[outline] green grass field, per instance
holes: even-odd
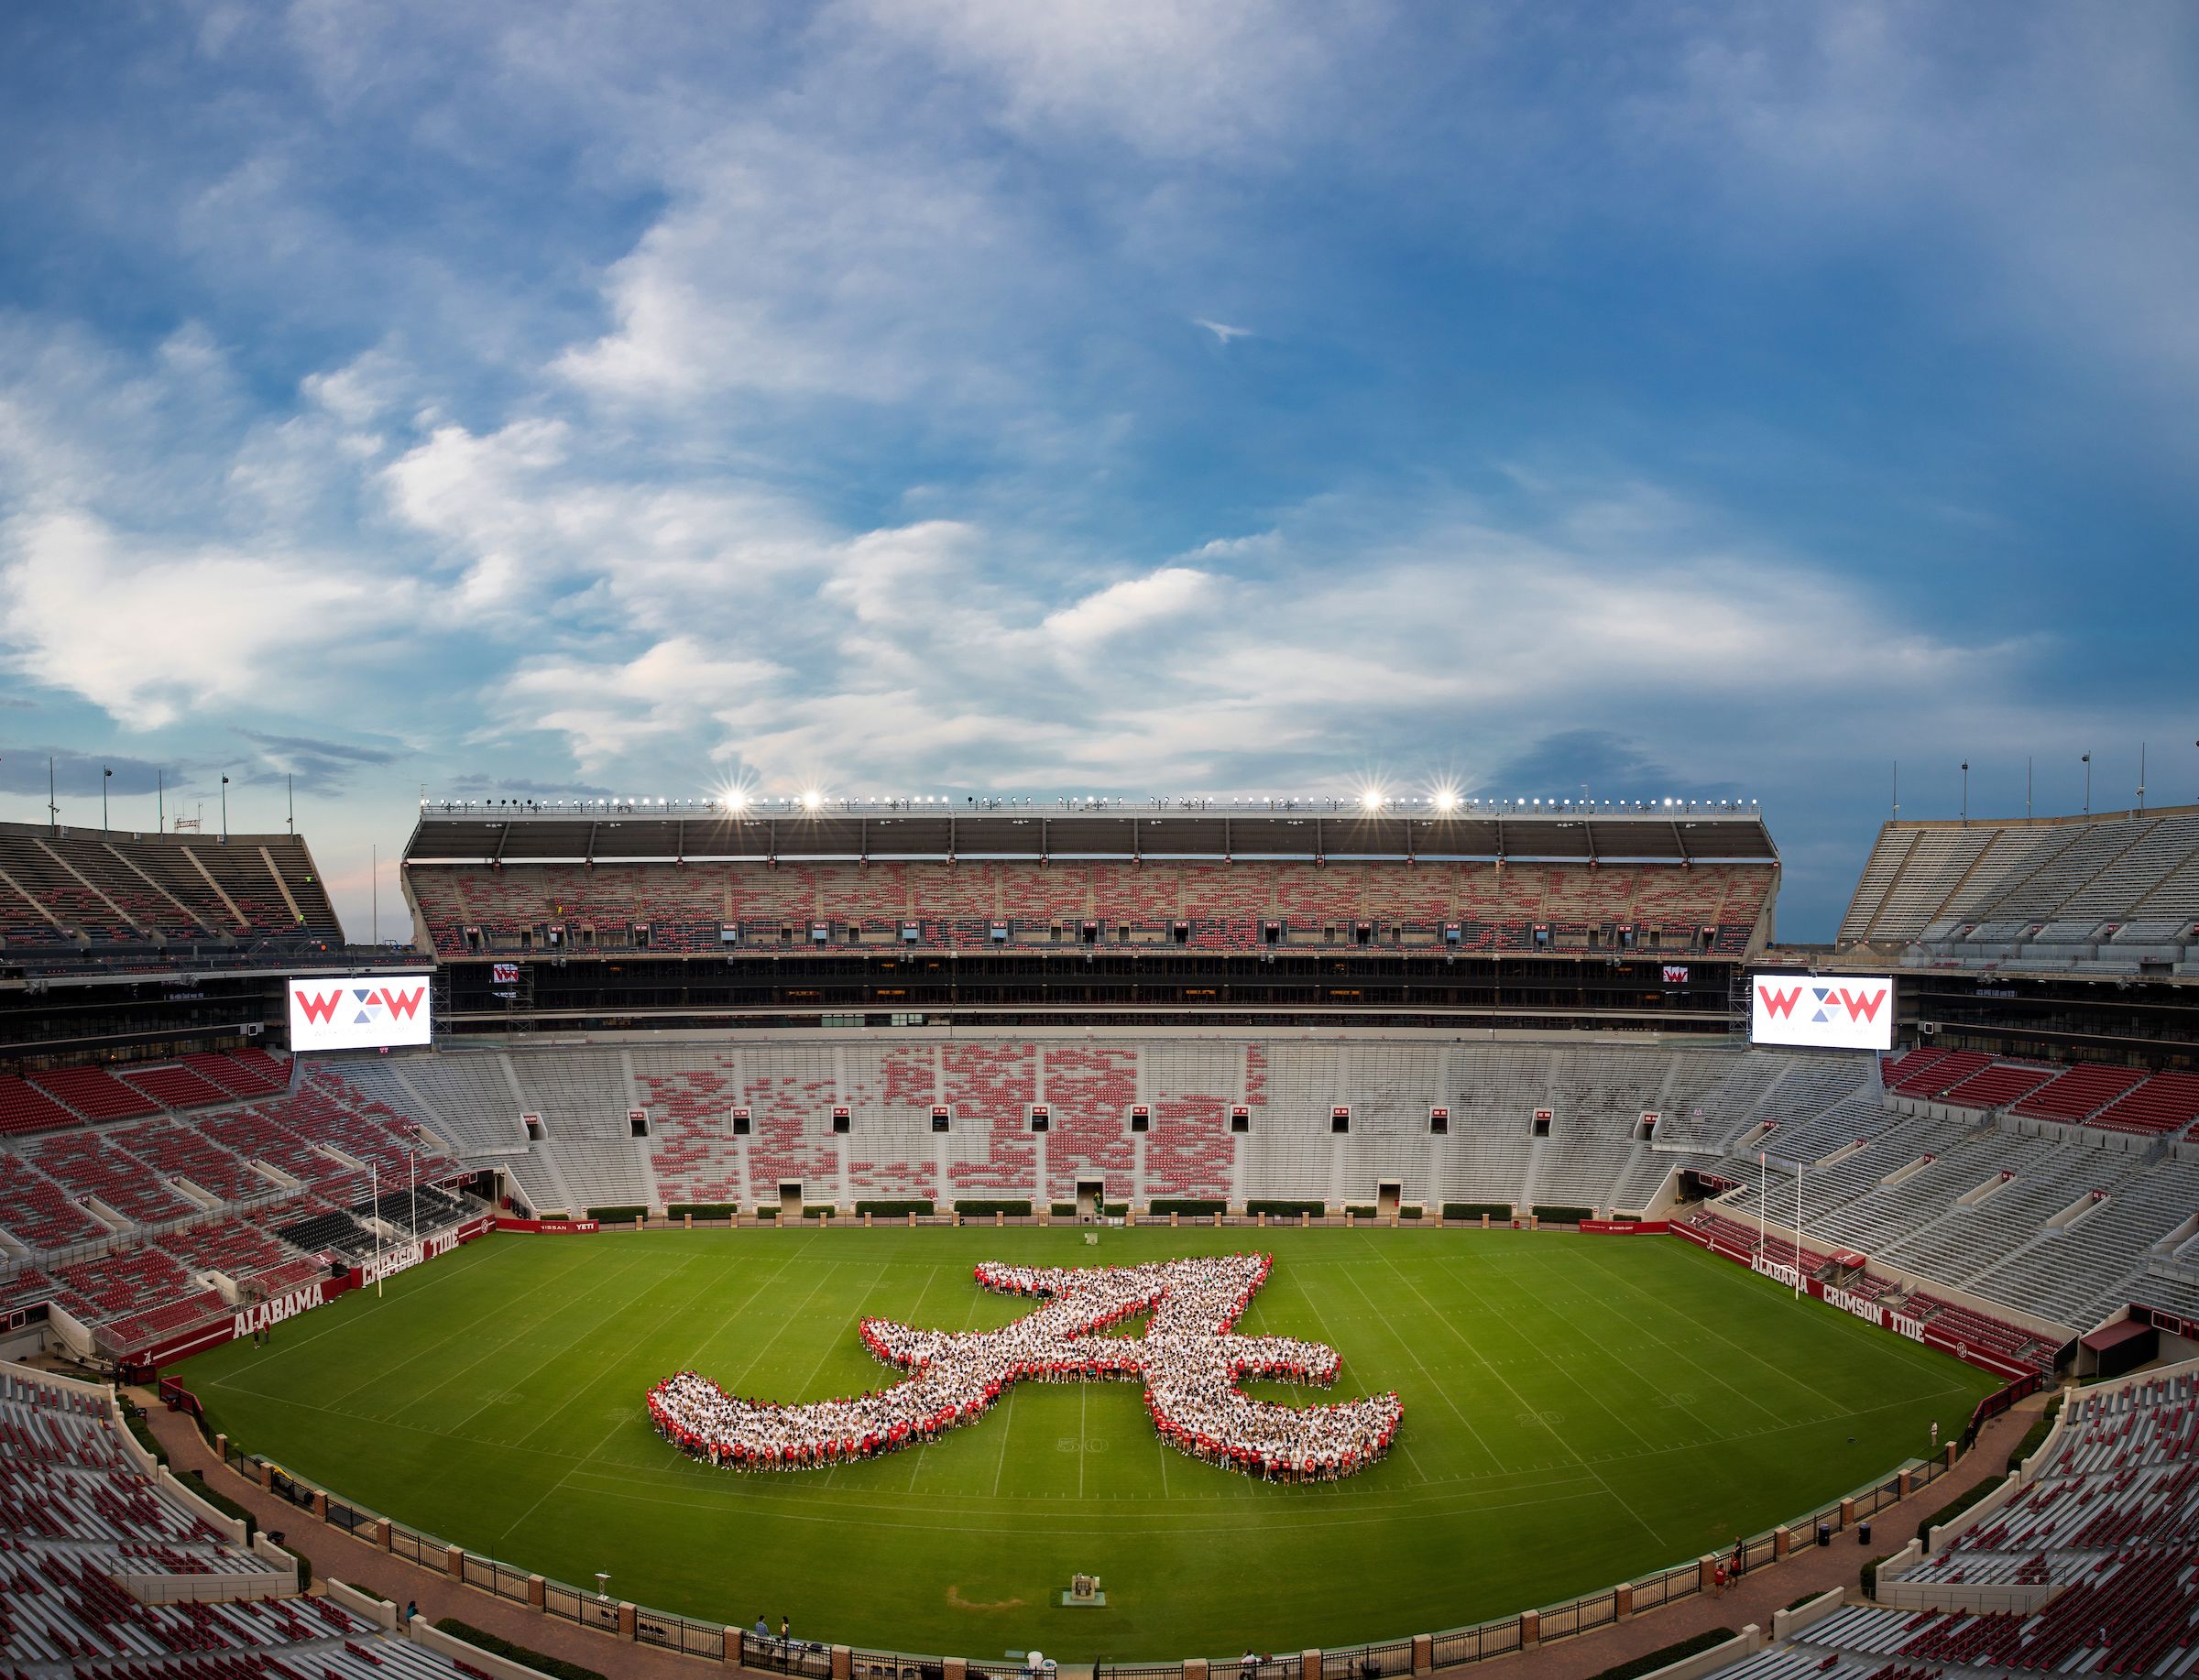
[[[1340,1485],[1266,1487],[1162,1449],[1132,1384],[1022,1385],[988,1417],[935,1445],[824,1472],[749,1477],[691,1463],[655,1437],[641,1402],[651,1381],[688,1365],[758,1399],[807,1400],[873,1387],[888,1373],[859,1347],[855,1325],[866,1314],[941,1327],[993,1326],[1025,1308],[970,1282],[977,1259],[1082,1266],[1250,1248],[1251,1231],[1109,1230],[1095,1249],[1072,1228],[753,1231],[492,1238],[279,1327],[268,1347],[236,1342],[178,1369],[220,1428],[304,1478],[468,1548],[582,1586],[607,1568],[615,1596],[736,1624],[788,1614],[798,1636],[984,1658],[1034,1645],[1069,1660],[1161,1658],[1334,1644],[1456,1626],[1588,1590],[1731,1544],[1924,1453],[1930,1421],[1957,1433],[1992,1380],[1671,1239],[1475,1232],[1269,1231],[1277,1266],[1242,1327],[1328,1340],[1344,1356],[1337,1397],[1396,1388],[1406,1406],[1397,1447],[1383,1464]],[[1077,1570],[1102,1576],[1106,1609],[1063,1610],[1058,1594]],[[1263,1384],[1270,1399],[1314,1392]]]

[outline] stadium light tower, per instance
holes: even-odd
[[[1970,767],[1967,760],[1961,762],[1962,782],[1962,797],[1961,814],[1963,823],[1967,824],[1967,782]]]
[[[824,802],[824,796],[820,789],[811,788],[804,791],[801,797],[801,803],[804,810],[808,813],[815,813],[820,809]]]
[[[2090,800],[2092,755],[2088,751],[2082,756],[2081,761],[2084,769],[2084,795],[2083,812],[2088,814]]]
[[[1383,807],[1384,796],[1382,791],[1375,787],[1369,787],[1362,791],[1360,803],[1362,811],[1370,813],[1377,812]]]

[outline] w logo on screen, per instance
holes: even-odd
[[[432,1038],[430,976],[395,974],[292,977],[288,983],[290,1048],[296,1052],[389,1047],[429,1043]]]
[[[908,1373],[905,1380],[859,1398],[784,1405],[738,1398],[693,1370],[665,1379],[649,1392],[646,1404],[657,1431],[684,1451],[715,1465],[753,1470],[800,1470],[870,1456],[935,1439],[949,1428],[976,1421],[1017,1381],[1142,1380],[1148,1413],[1165,1442],[1191,1456],[1239,1471],[1277,1479],[1331,1478],[1354,1473],[1387,1452],[1402,1415],[1396,1393],[1304,1409],[1253,1400],[1237,1387],[1244,1376],[1329,1385],[1341,1363],[1333,1347],[1292,1337],[1236,1336],[1231,1329],[1272,1270],[1272,1256],[1237,1255],[1100,1269],[1038,1269],[980,1263],[973,1275],[980,1287],[1038,1300],[1038,1309],[1002,1329],[953,1334],[866,1318],[859,1331],[874,1357]],[[1126,1337],[1107,1333],[1150,1314],[1144,1336]]]
[[[307,1020],[324,1025],[334,1020],[339,1007],[345,1011],[344,1018],[354,1026],[370,1026],[391,1020],[410,1020],[418,1013],[425,995],[424,984],[401,988],[355,987],[316,994],[300,987],[294,993],[300,1009]]]
[[[1858,992],[1845,987],[1816,985],[1784,989],[1759,985],[1759,996],[1767,1015],[1776,1020],[1792,1017],[1799,1002],[1803,1018],[1816,1023],[1828,1023],[1839,1019],[1865,1023],[1875,1020],[1888,994],[1885,988]]]
[[[1894,1028],[1894,979],[1883,976],[1819,976],[1808,975],[1759,975],[1753,977],[1752,1040],[1756,1042],[1841,1049],[1887,1049]]]

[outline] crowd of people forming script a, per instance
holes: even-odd
[[[735,1396],[695,1371],[682,1371],[651,1389],[647,1405],[657,1431],[684,1452],[712,1465],[753,1471],[804,1469],[864,1458],[935,1439],[946,1430],[977,1420],[1016,1381],[1143,1380],[1148,1412],[1163,1439],[1186,1454],[1252,1476],[1277,1481],[1326,1480],[1351,1475],[1386,1454],[1403,1414],[1396,1393],[1303,1408],[1254,1400],[1238,1386],[1247,1377],[1330,1386],[1340,1364],[1335,1348],[1293,1336],[1240,1336],[1231,1330],[1272,1271],[1272,1256],[1239,1254],[1105,1268],[1063,1269],[979,1264],[973,1277],[981,1288],[1036,1299],[1038,1309],[1000,1329],[963,1332],[918,1329],[877,1318],[861,1321],[860,1338],[878,1358],[908,1373],[906,1380],[859,1396],[799,1404],[778,1404]],[[1108,1334],[1145,1314],[1151,1316],[1142,1336]]]

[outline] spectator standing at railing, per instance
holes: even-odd
[[[1259,1659],[1253,1651],[1248,1647],[1241,1657],[1241,1674],[1244,1680],[1251,1680],[1255,1674],[1259,1665]]]

